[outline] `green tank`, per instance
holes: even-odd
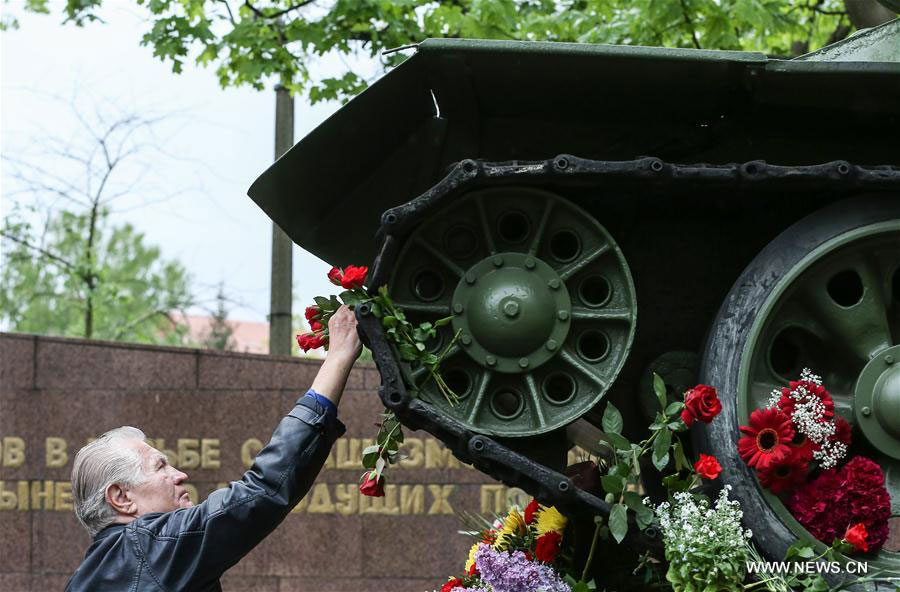
[[[382,375],[381,396],[408,426],[430,430],[467,463],[578,513],[609,511],[603,501],[580,490],[561,474],[572,441],[589,448],[598,438],[604,404],[611,400],[623,414],[626,435],[640,440],[655,402],[650,377],[660,373],[673,399],[698,382],[717,386],[724,406],[722,419],[694,431],[694,450],[715,454],[762,552],[779,559],[795,538],[811,538],[776,497],[763,490],[737,453],[738,426],[777,389],[809,367],[821,375],[861,449],[884,469],[895,516],[900,512],[900,26],[896,20],[798,60],[776,60],[759,53],[572,44],[430,39],[416,46],[409,57],[300,141],[253,184],[249,195],[297,244],[333,265],[370,264],[370,287],[387,285],[394,300],[416,320],[454,317],[429,347],[440,352],[458,330],[460,336],[441,368],[462,401],[450,407],[429,383],[397,361],[366,309],[358,313]],[[899,549],[881,549],[870,565],[900,571]],[[645,488],[659,487],[649,471]],[[652,528],[642,542],[654,545]]]

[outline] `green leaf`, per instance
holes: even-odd
[[[684,403],[676,401],[668,405],[665,410],[665,414],[668,416],[675,415],[673,414],[680,412],[684,407]]]
[[[347,290],[340,294],[340,300],[347,306],[352,308],[359,304],[361,298],[355,292],[351,290]]]
[[[624,493],[624,501],[628,508],[635,512],[637,525],[640,530],[643,530],[653,523],[654,515],[653,510],[643,503],[642,497],[635,492],[628,491]]]
[[[381,318],[383,314],[382,307],[378,304],[373,302],[371,306],[371,311],[373,315],[377,318]],[[399,315],[397,318],[400,319]]]
[[[601,478],[601,485],[605,491],[614,495],[618,495],[622,493],[625,485],[625,480],[623,477],[612,475],[603,475]]]
[[[379,447],[378,445],[367,446],[363,451],[362,456],[362,460],[363,466],[367,469],[374,469],[376,461],[378,457]]]
[[[683,468],[689,468],[692,466],[687,459],[684,453],[683,446],[680,440],[676,438],[673,448],[675,462],[676,464],[676,472],[680,472]]]
[[[656,437],[653,446],[652,460],[655,467],[661,471],[665,468],[669,460],[669,448],[671,444],[671,432],[667,430],[661,430]]]
[[[629,440],[617,433],[611,432],[605,433],[605,437],[617,450],[631,450],[631,444]]]
[[[661,409],[665,409],[667,404],[667,394],[665,382],[658,374],[654,372],[653,377],[653,387]]]
[[[382,319],[383,326],[390,328],[397,327],[397,317],[389,315]]]
[[[613,404],[610,401],[607,405],[602,418],[602,427],[605,432],[610,433],[620,434],[623,426],[623,420],[621,414]]]
[[[331,307],[331,304],[329,299],[319,296],[315,296],[314,300],[317,306],[324,311],[334,311],[335,309]]]
[[[404,361],[413,361],[417,359],[417,351],[415,347],[407,343],[402,343],[397,346],[401,356]]]
[[[662,481],[663,485],[671,492],[687,491],[693,481],[692,477],[690,476],[681,479],[678,473],[674,473],[663,478]]]
[[[624,539],[627,533],[628,529],[627,513],[626,508],[623,504],[617,504],[611,509],[609,520],[609,525],[610,531],[617,543],[621,543]]]
[[[434,327],[437,328],[447,325],[451,323],[453,317],[444,317],[434,322]]]

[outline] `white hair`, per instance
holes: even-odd
[[[75,457],[71,474],[72,492],[76,516],[92,537],[116,520],[116,512],[106,500],[106,491],[109,486],[115,484],[134,486],[143,483],[145,479],[141,456],[136,450],[124,445],[123,440],[133,439],[144,442],[147,438],[141,430],[127,425],[106,432],[96,440],[81,448]]]

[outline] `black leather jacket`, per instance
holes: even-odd
[[[288,415],[280,422],[271,439],[241,480],[214,492],[202,503],[190,508],[164,513],[149,513],[126,525],[111,525],[96,535],[82,563],[67,584],[66,592],[220,591],[219,577],[276,528],[309,489],[324,463],[334,441],[344,433],[345,427],[340,421],[326,414],[325,407],[310,397],[302,397]]]

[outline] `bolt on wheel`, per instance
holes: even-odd
[[[567,200],[548,192],[521,187],[478,191],[461,197],[413,231],[399,254],[389,284],[394,301],[418,322],[452,316],[453,320],[427,347],[435,354],[446,352],[441,368],[446,382],[460,396],[460,405],[449,406],[423,369],[408,375],[421,397],[476,432],[499,436],[525,436],[541,434],[570,423],[597,404],[616,377],[630,351],[636,324],[635,292],[630,272],[620,249],[606,230],[589,214]],[[460,341],[446,349],[457,331]]]

